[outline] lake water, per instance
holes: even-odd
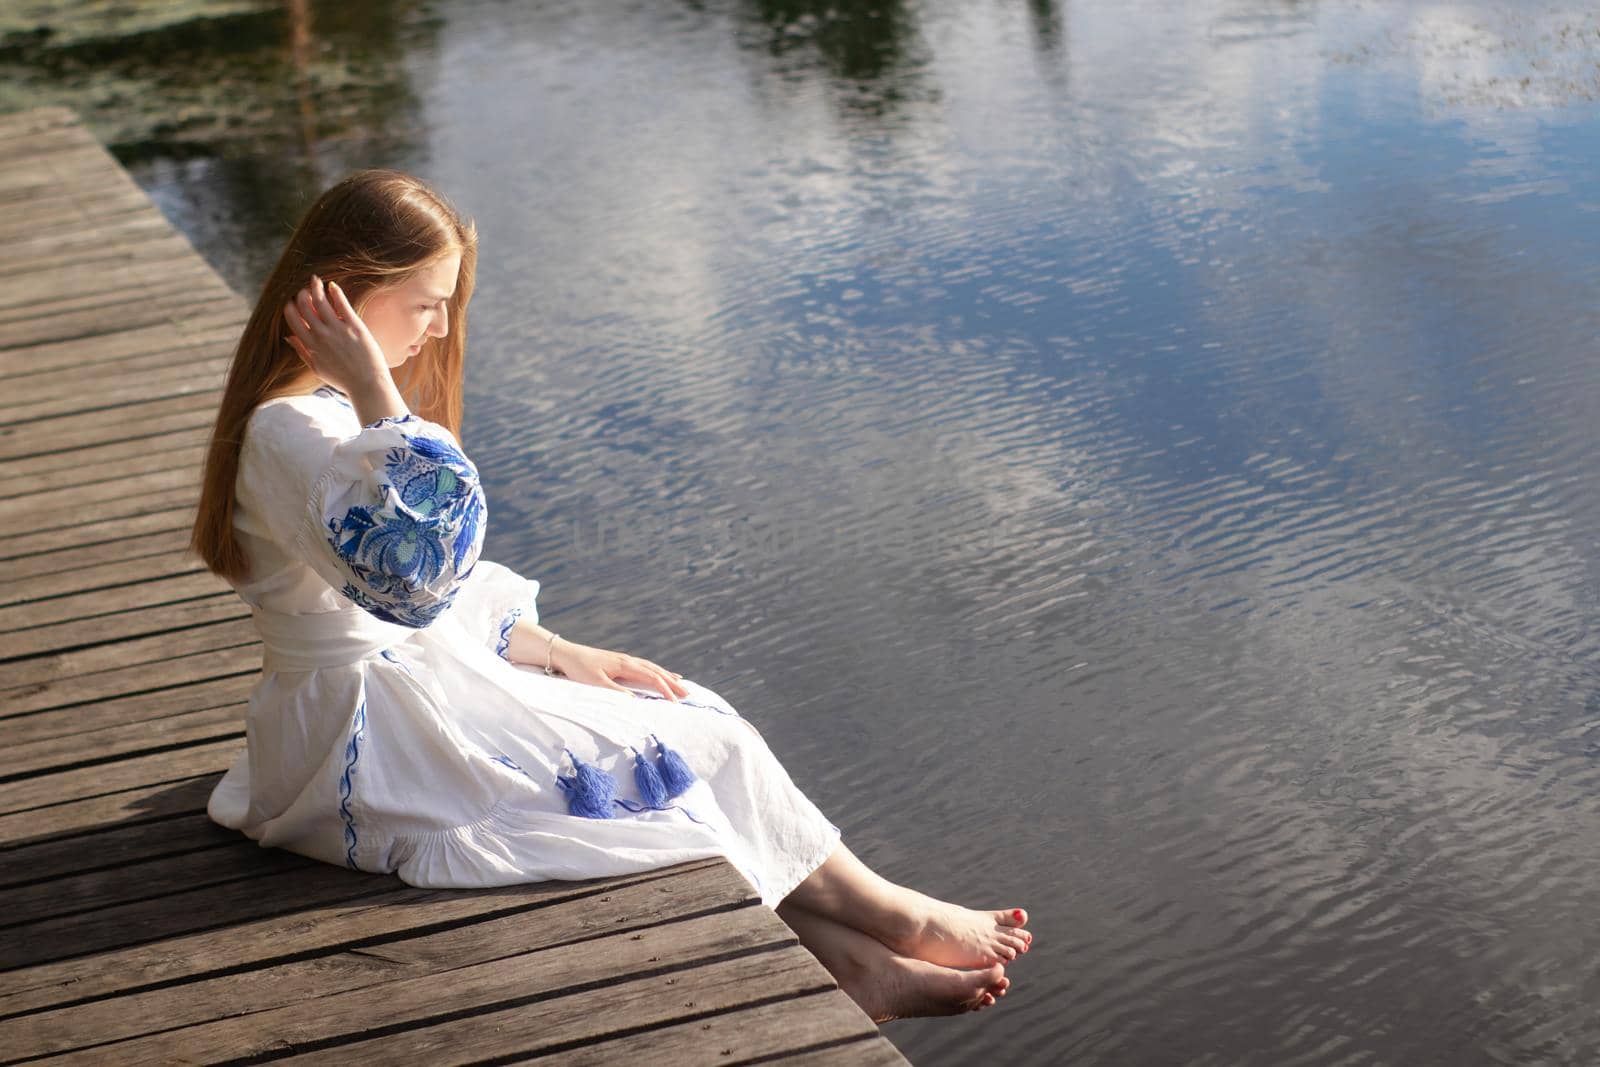
[[[891,877],[964,902],[1029,906],[1038,938],[1001,1007],[972,1018],[892,1023],[887,1034],[918,1065],[1592,1063],[1600,1059],[1600,472],[1600,314],[1600,15],[1577,4],[1246,0],[878,0],[263,3],[201,0],[145,17],[89,4],[45,38],[26,0],[0,24],[0,107],[59,101],[79,106],[162,207],[240,290],[252,293],[308,198],[349,167],[386,163],[426,175],[478,221],[483,243],[468,370],[467,441],[491,492],[489,556],[541,579],[544,619],[575,638],[644,654],[717,688],[751,718],[861,855]]]

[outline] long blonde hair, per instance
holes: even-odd
[[[403,173],[377,169],[355,172],[325,191],[307,211],[268,278],[236,348],[209,443],[190,549],[216,574],[236,583],[248,578],[247,560],[233,530],[235,488],[244,433],[250,415],[263,400],[293,390],[309,373],[303,361],[285,341],[287,330],[282,311],[314,275],[338,283],[358,311],[376,290],[403,281],[423,265],[456,250],[461,258],[456,288],[446,307],[451,331],[443,338],[428,337],[418,354],[393,371],[396,384],[413,413],[449,428],[460,439],[467,306],[473,290],[477,245],[476,228],[424,182]]]

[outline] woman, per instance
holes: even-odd
[[[573,642],[538,624],[535,581],[479,558],[486,510],[477,472],[458,442],[467,311],[474,281],[476,230],[419,180],[391,171],[361,171],[332,187],[309,209],[270,276],[238,345],[211,440],[192,547],[250,606],[265,646],[263,671],[247,710],[247,749],[212,793],[210,817],[265,844],[429,887],[470,887],[614,875],[725,855],[874,1019],[980,1009],[1007,992],[1004,965],[1031,944],[1022,910],[970,911],[897,886],[872,873],[839,842],[839,832],[796,787],[755,730],[718,694],[644,658]]]

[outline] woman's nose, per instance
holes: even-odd
[[[433,318],[428,331],[428,335],[440,338],[447,336],[448,332],[448,312],[446,306],[441,306]]]

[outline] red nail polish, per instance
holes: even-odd
[[[1015,909],[1012,916],[1014,920],[1020,922],[1023,918],[1023,912],[1019,909]]]

